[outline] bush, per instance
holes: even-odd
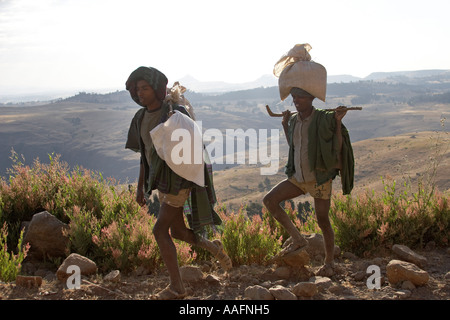
[[[28,244],[22,247],[23,231],[20,235],[17,249],[18,253],[16,255],[12,252],[8,254],[7,238],[8,234],[6,222],[0,230],[0,281],[9,282],[15,280],[17,275],[21,269],[21,263],[25,258],[29,249],[29,245]]]
[[[70,171],[66,163],[60,161],[60,156],[49,155],[50,164],[41,164],[37,158],[31,167],[27,166],[13,153],[13,164],[8,181],[2,178],[0,182],[0,224],[2,228],[0,267],[4,278],[10,279],[16,275],[28,249],[22,246],[21,221],[30,220],[34,213],[46,210],[68,224],[69,252],[78,253],[94,260],[102,271],[117,269],[127,272],[142,266],[152,273],[163,265],[152,231],[157,218],[136,203],[134,190],[120,185],[113,179],[103,179],[102,174],[79,168]],[[385,185],[384,193],[367,192],[358,196],[333,196],[330,217],[336,236],[336,242],[343,250],[353,252],[359,255],[370,255],[399,242],[414,249],[432,240],[438,245],[448,246],[450,237],[450,199],[433,188],[429,189],[426,184],[419,184],[419,190],[413,193],[407,184],[401,193],[394,182]],[[289,236],[286,232],[264,207],[259,214],[252,209],[247,215],[247,208],[244,204],[237,212],[226,213],[225,207],[216,207],[224,223],[218,229],[221,240],[234,265],[249,264],[265,264],[270,257],[278,253],[282,244]],[[302,233],[307,234],[321,232],[315,218],[308,208],[302,208],[300,214],[291,201],[287,201],[283,206],[285,211]],[[198,248],[192,248],[182,241],[175,241],[180,266],[211,258],[210,254]],[[205,237],[211,238],[216,236],[216,230],[206,229]],[[7,253],[7,247],[18,247],[17,255]]]
[[[378,195],[373,192],[367,192],[357,197],[345,196],[334,196],[330,212],[330,216],[336,231],[335,239],[338,245],[343,249],[359,255],[371,255],[389,248],[394,244],[402,244],[414,248],[420,248],[430,241],[435,241],[438,246],[448,246],[450,238],[450,216],[449,197],[438,192],[428,193],[421,190],[412,194],[410,187],[405,183],[405,190],[400,192],[396,185],[396,181],[385,184],[384,192]]]
[[[255,263],[260,264],[264,264],[270,257],[278,252],[281,246],[282,237],[279,234],[278,230],[270,228],[266,220],[264,220],[258,215],[253,215],[249,217],[245,214],[242,206],[238,213],[232,213],[226,216],[221,211],[221,217],[224,223],[223,232],[221,239],[225,249],[232,261],[234,266],[238,265]]]

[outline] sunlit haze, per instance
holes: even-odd
[[[79,0],[54,1],[48,0],[0,0],[0,94],[34,92],[56,90],[123,90],[127,76],[138,66],[153,66],[165,73],[171,82],[189,75],[201,81],[222,81],[236,83],[252,81],[266,74],[271,74],[275,62],[296,43],[308,43],[312,46],[311,55],[313,60],[324,65],[330,75],[347,74],[363,78],[373,72],[383,72],[430,69],[450,69],[450,45],[448,38],[450,27],[450,0],[417,1],[413,0],[340,1],[258,0],[199,1]]]

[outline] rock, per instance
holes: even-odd
[[[34,272],[34,276],[38,276],[43,278],[47,275],[48,271],[49,270],[43,269],[39,269]]]
[[[415,289],[416,288],[414,284],[411,281],[407,280],[403,282],[401,288],[402,286],[402,289],[411,291]]]
[[[316,276],[309,279],[309,282],[313,283],[318,287],[319,291],[323,291],[327,289],[332,285],[332,281],[330,278],[326,277],[318,276]]]
[[[104,277],[105,282],[106,281],[113,282],[120,282],[121,278],[121,274],[119,270],[113,270]]]
[[[253,300],[274,300],[273,296],[268,289],[258,285],[253,285],[255,286],[250,286],[245,289],[244,293],[244,297]]]
[[[288,289],[286,287],[279,285],[278,285],[269,289],[269,291],[276,300],[297,300],[297,296]]]
[[[365,278],[367,274],[365,274],[367,273],[363,271],[359,271],[354,274],[353,275],[354,280],[357,281],[363,281]]]
[[[85,257],[75,253],[72,253],[67,257],[58,269],[56,273],[57,279],[64,283],[73,273],[73,271],[68,273],[67,272],[68,267],[72,265],[77,265],[80,269],[80,274],[88,276],[97,273],[97,267],[95,263],[91,260]]]
[[[450,271],[446,273],[444,277],[444,279],[448,282],[450,282]]]
[[[427,259],[421,255],[418,254],[406,246],[397,244],[396,244],[392,247],[392,251],[397,254],[400,258],[400,259],[416,264],[418,267],[423,268],[427,263]]]
[[[16,278],[15,282],[17,286],[28,288],[40,287],[42,284],[42,277],[38,276],[26,276],[18,275]]]
[[[266,281],[260,284],[260,285],[265,288],[270,289],[268,288],[272,287],[272,282],[270,281]]]
[[[356,260],[358,257],[354,254],[350,252],[344,252],[342,256],[343,256],[343,258],[351,260]]]
[[[133,271],[133,275],[136,276],[141,276],[150,274],[150,269],[143,266],[139,266]]]
[[[294,279],[298,282],[301,282],[308,281],[314,274],[311,269],[305,266],[301,266],[299,267],[291,267],[291,274],[290,279]]]
[[[203,279],[203,272],[202,272],[200,267],[192,266],[184,266],[180,268],[180,272],[182,280],[184,281],[191,282],[195,282],[199,281]]]
[[[274,272],[274,275],[278,278],[284,279],[288,279],[289,278],[291,273],[290,268],[282,266],[277,268],[276,268]]]
[[[386,267],[386,271],[388,279],[391,284],[396,284],[402,281],[406,281],[407,280],[411,281],[414,285],[418,286],[426,284],[429,280],[429,276],[427,272],[419,268],[415,264],[399,260],[391,260]]]
[[[310,260],[309,254],[308,254],[306,250],[303,250],[296,254],[291,253],[285,256],[282,259],[287,265],[295,267],[298,266],[304,266],[309,264]]]
[[[309,255],[314,257],[316,256],[325,257],[325,253],[323,235],[315,233],[312,234],[305,237],[309,244],[308,248],[306,250],[309,254]],[[334,256],[337,257],[341,254],[341,249],[336,245],[335,244],[334,251]]]
[[[402,300],[405,299],[409,298],[411,295],[412,294],[411,291],[407,290],[398,290],[400,291],[396,291],[395,294],[397,298]]]
[[[296,296],[301,297],[311,297],[317,294],[318,290],[318,288],[316,284],[311,282],[300,282],[293,287],[292,291]]]
[[[344,293],[345,289],[343,286],[338,284],[333,284],[335,285],[330,286],[328,290],[329,292],[334,294],[336,295],[340,295]]]
[[[69,239],[63,232],[68,229],[68,225],[59,220],[47,211],[44,211],[33,215],[32,219],[29,224],[24,235],[23,243],[29,243],[31,247],[29,253],[30,257],[37,259],[60,257],[64,257],[66,254],[66,250]]]
[[[381,267],[382,264],[383,266],[383,258],[379,257],[376,257],[372,259],[370,263],[372,265],[376,265],[380,267]]]
[[[210,274],[208,275],[207,275],[205,279],[209,284],[214,285],[220,285],[220,280],[217,276]]]

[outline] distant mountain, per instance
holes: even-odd
[[[402,71],[396,72],[375,72],[364,78],[361,78],[346,74],[342,75],[329,75],[327,79],[328,83],[333,85],[328,86],[327,91],[334,94],[342,94],[342,92],[336,93],[336,89],[340,90],[344,87],[357,87],[362,85],[361,83],[373,81],[379,84],[384,83],[387,85],[394,84],[404,84],[424,87],[440,85],[447,88],[450,83],[450,70],[442,69],[435,69],[431,70]],[[41,105],[45,104],[50,101],[54,101],[64,99],[76,99],[86,102],[107,102],[104,100],[119,99],[125,101],[130,96],[122,91],[107,93],[107,90],[103,89],[94,93],[89,93],[77,91],[60,91],[23,94],[4,94],[0,93],[0,106],[4,105],[20,105],[24,106]],[[203,95],[214,95],[263,88],[272,88],[278,86],[278,79],[271,74],[266,74],[253,81],[241,83],[231,83],[220,81],[205,82],[200,81],[189,75],[177,80],[191,92],[191,94],[196,93]],[[373,84],[368,84],[365,86],[373,86]]]
[[[327,82],[330,83],[343,83],[354,82],[363,80],[363,78],[356,77],[351,75],[332,75],[327,77]]]
[[[65,99],[58,99],[41,106],[28,106],[20,104],[0,106],[0,176],[6,174],[11,165],[10,157],[12,148],[30,162],[37,157],[45,161],[52,152],[62,155],[62,160],[67,161],[71,167],[78,165],[101,172],[106,177],[110,176],[123,181],[134,181],[139,173],[139,155],[124,149],[129,123],[139,107],[131,98],[127,91],[123,90],[105,94],[81,92]],[[369,139],[391,136],[419,131],[441,131],[441,115],[447,117],[450,100],[450,71],[431,76],[424,72],[424,77],[402,79],[413,84],[390,81],[361,81],[329,83],[327,90],[327,102],[315,105],[320,108],[333,107],[339,105],[362,106],[364,111],[349,113],[345,119],[346,126],[351,132],[352,142]],[[293,107],[289,98],[281,103],[277,86],[263,87],[259,83],[257,88],[219,93],[196,93],[186,84],[189,90],[185,95],[194,107],[197,119],[202,121],[204,129],[213,128],[225,133],[227,129],[252,128],[259,132],[258,129],[280,129],[280,119],[269,117],[264,107],[269,104],[276,113]],[[286,148],[285,139],[280,139],[280,149]],[[220,164],[222,170],[235,165]]]
[[[271,87],[278,86],[278,78],[270,74],[266,74],[255,80],[250,82],[240,83],[230,83],[218,81],[212,82],[204,82],[200,81],[189,75],[186,76],[178,80],[181,84],[190,90],[195,92],[206,93],[221,93],[225,92],[245,90],[263,87]],[[328,76],[328,83],[345,83],[359,81],[364,79],[357,77],[350,75],[334,75],[332,76]]]
[[[443,75],[450,76],[450,70],[442,69],[433,69],[429,70],[423,70],[409,71],[387,72],[375,72],[364,78],[363,80],[378,80],[395,79],[399,80],[400,79],[407,79],[422,78],[433,77]]]
[[[241,83],[230,83],[219,81],[212,81],[204,82],[200,81],[189,75],[188,75],[178,80],[180,84],[184,86],[190,90],[197,92],[208,93],[220,93],[232,91],[243,90],[251,89],[261,87],[270,87],[278,85],[278,79],[272,75],[264,75],[254,81]]]
[[[253,81],[242,83],[230,83],[218,81],[210,82],[202,82],[189,75],[177,80],[185,87],[192,91],[202,93],[221,93],[233,91],[238,91],[264,87],[264,88],[278,86],[278,78],[270,74],[266,74]],[[433,70],[401,71],[397,72],[375,72],[364,78],[357,77],[345,74],[343,75],[330,75],[326,78],[328,83],[346,83],[364,81],[375,81],[398,82],[411,83],[418,79],[443,76],[450,80],[450,70],[440,69],[435,69]]]

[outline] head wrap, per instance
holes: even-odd
[[[311,57],[309,53],[312,47],[308,44],[297,44],[286,54],[281,57],[274,67],[273,72],[276,77],[279,77],[279,88],[281,101],[282,100],[286,99],[289,95],[292,88],[295,87],[300,88],[323,101],[325,101],[326,94],[327,76],[326,70],[321,64],[311,61]]]
[[[168,80],[166,76],[161,72],[155,68],[149,67],[140,67],[132,72],[126,82],[126,88],[130,93],[133,100],[140,105],[139,99],[137,95],[136,88],[136,83],[140,80],[146,80],[153,89],[157,98],[162,101],[165,98],[166,94]]]

